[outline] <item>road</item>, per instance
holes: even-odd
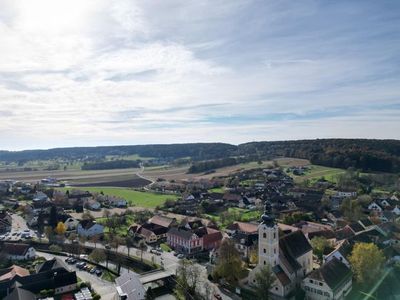
[[[148,248],[147,251],[143,251],[143,259],[150,261],[154,261],[155,263],[164,267],[164,269],[172,274],[176,274],[176,272],[179,266],[180,259],[174,256],[172,252],[163,252],[159,255],[152,254]],[[229,300],[234,299],[226,295],[220,290],[218,286],[208,280],[207,275],[208,277],[207,271],[205,266],[201,264],[195,263],[198,268],[200,272],[199,283],[200,290],[203,294],[207,294],[207,292],[211,291],[211,295],[217,293],[221,295],[223,300]],[[140,250],[135,248],[130,248],[130,255],[140,259]],[[122,245],[118,247],[118,253],[128,254],[128,250],[126,246]],[[87,246],[94,247],[94,243],[86,242],[85,245]],[[96,244],[97,248],[104,248],[104,245],[100,244]]]
[[[101,299],[108,300],[114,300],[117,293],[116,289],[115,284],[111,283],[85,271],[78,270],[75,265],[68,265],[67,268],[71,271],[76,271],[77,275],[82,281],[86,282],[90,282],[93,289],[100,295],[101,295]],[[46,253],[37,251],[37,255],[43,257],[47,260],[51,260],[52,258],[57,257],[64,261],[65,257]]]
[[[145,180],[150,181],[149,185],[148,183],[145,187],[142,187],[146,190],[149,190],[150,188],[155,182],[152,178],[143,176],[142,173],[144,172],[144,168],[143,164],[140,164],[140,170],[135,173],[135,175],[136,175],[141,178]]]

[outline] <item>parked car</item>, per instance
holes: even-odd
[[[219,294],[215,293],[214,296],[214,298],[218,300],[222,300],[222,296]]]
[[[182,254],[178,254],[177,257],[179,259],[183,259],[184,257],[184,255]]]
[[[102,274],[102,270],[98,269],[97,268],[95,272],[97,276],[101,276]]]

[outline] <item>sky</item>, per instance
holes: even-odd
[[[179,0],[0,0],[0,149],[12,150],[48,148],[69,146],[128,145],[155,143],[224,142],[236,144],[252,141],[325,138],[367,138],[400,139],[400,1],[370,0],[278,0],[199,0],[195,1]]]

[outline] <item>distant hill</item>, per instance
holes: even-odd
[[[281,156],[308,159],[314,164],[347,169],[351,167],[365,171],[392,172],[400,172],[400,140],[395,140],[352,139],[318,139],[314,140],[303,140],[289,141],[267,142],[255,142],[238,145],[238,153],[244,155],[253,155],[257,154],[264,157],[275,158],[273,157]]]
[[[234,158],[241,161],[264,159],[271,159],[277,157],[291,157],[308,159],[314,164],[340,168],[345,168],[353,167],[364,171],[393,172],[400,173],[400,140],[346,139],[317,139],[314,140],[278,141],[270,142],[253,142],[242,144],[237,146],[223,143],[197,143],[158,145],[115,146],[93,147],[58,148],[46,150],[6,151],[0,151],[0,161],[11,162],[17,162],[35,160],[66,159],[102,158],[108,155],[124,156],[136,154],[143,157],[152,157],[167,160],[172,160],[189,157],[194,161],[210,161],[215,160],[215,165],[231,164],[233,160],[228,158]],[[202,168],[210,169],[214,164],[208,162],[204,164],[196,164]]]

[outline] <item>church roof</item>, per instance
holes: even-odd
[[[296,259],[308,252],[312,251],[312,247],[304,235],[301,231],[296,231],[282,237],[279,241],[279,245],[282,251],[284,252],[285,256],[290,256]]]

